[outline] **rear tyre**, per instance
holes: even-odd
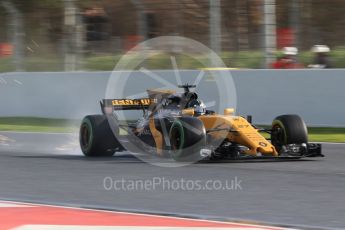
[[[117,149],[121,148],[121,144],[119,143],[110,127],[106,115],[89,115],[83,118],[80,128],[79,139],[81,149],[84,155],[88,157],[108,157],[113,156],[116,150]],[[120,129],[117,126],[114,132],[118,134]]]
[[[174,160],[178,161],[191,162],[195,162],[201,160],[200,151],[206,144],[206,133],[205,128],[202,121],[196,118],[192,117],[182,117],[175,120],[171,126],[169,133],[170,142],[171,148],[171,155]]]
[[[308,133],[306,125],[302,118],[297,115],[282,115],[277,117],[273,120],[272,125],[271,142],[279,153],[281,150],[283,145],[292,144],[297,144],[308,143]]]

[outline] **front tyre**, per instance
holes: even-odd
[[[302,118],[297,115],[282,115],[275,118],[272,123],[271,141],[274,146],[278,152],[281,152],[283,146],[290,144],[299,144],[308,143],[308,133],[306,125]]]
[[[80,128],[79,139],[81,149],[84,155],[88,157],[109,157],[114,155],[116,149],[121,148],[121,146],[114,135],[114,134],[110,127],[106,115],[89,115],[83,118]],[[114,132],[119,133],[119,129],[118,126]]]
[[[171,148],[171,155],[174,160],[178,161],[191,162],[195,162],[201,160],[200,151],[206,144],[206,133],[205,128],[202,121],[196,118],[192,117],[182,117],[175,120],[171,126],[169,133],[169,136]]]

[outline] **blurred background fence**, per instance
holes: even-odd
[[[299,50],[298,59],[306,66],[311,63],[313,54],[310,50],[313,45],[324,44],[331,48],[330,56],[334,67],[341,68],[345,67],[345,0],[181,0],[43,0],[0,0],[0,72],[17,71],[112,70],[120,56],[141,41],[163,35],[183,36],[197,40],[215,51],[221,56],[228,67],[247,68],[266,68],[284,46],[296,46]],[[157,69],[171,68],[169,55],[156,55],[147,64],[150,68]],[[203,67],[195,61],[180,55],[177,59],[180,68],[191,69]]]

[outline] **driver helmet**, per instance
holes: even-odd
[[[312,52],[317,53],[328,53],[330,52],[330,48],[328,46],[324,45],[314,45],[311,50]]]
[[[204,115],[206,112],[206,105],[202,102],[204,101],[196,99],[191,101],[190,101],[187,106],[187,108],[194,108],[194,111],[195,115],[199,116],[200,115]]]
[[[283,54],[289,56],[296,56],[298,53],[298,49],[295,47],[284,47],[283,50]]]

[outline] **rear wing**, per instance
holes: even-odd
[[[148,96],[148,98],[133,99],[104,99],[100,102],[103,114],[109,114],[117,110],[149,110],[147,109],[153,110],[156,108],[157,104],[161,103],[162,99],[174,94],[177,92],[173,90],[157,89],[149,89],[147,90]]]
[[[104,113],[112,113],[112,111],[117,110],[144,110],[157,103],[157,99],[153,98],[143,98],[139,99],[104,99],[100,102],[103,114]]]

